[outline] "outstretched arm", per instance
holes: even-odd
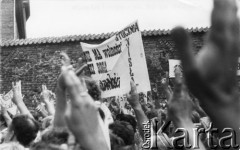
[[[131,90],[129,94],[127,95],[127,99],[129,103],[132,107],[135,113],[136,117],[139,130],[140,134],[142,137],[143,138],[144,138],[143,127],[143,123],[149,121],[147,117],[142,109],[141,105],[139,101],[139,96],[137,92],[136,86],[132,80],[131,83]]]
[[[90,95],[88,94],[86,84],[84,78],[80,81],[76,75],[73,71],[74,70],[69,69],[65,66],[63,66],[62,69],[63,80],[69,93],[70,99],[71,99],[71,103],[72,104],[68,105],[68,108],[66,112],[66,122],[69,128],[75,136],[75,137],[83,149],[96,150],[96,149],[103,150],[107,150],[110,148],[107,143],[103,129],[103,122],[100,117],[97,106],[95,105],[94,101]]]
[[[64,116],[66,109],[67,104],[66,93],[66,86],[64,82],[63,76],[64,75],[60,74],[57,81],[56,95],[56,108],[54,118],[54,126],[59,127],[65,127],[66,125],[65,121]],[[70,59],[65,53],[61,53],[62,59],[62,63],[69,67],[70,67]]]
[[[55,109],[53,103],[50,102],[51,96],[52,95],[51,91],[48,90],[46,86],[47,85],[42,85],[42,90],[41,97],[40,97],[43,102],[45,103],[48,114],[49,115],[54,115],[55,113]]]
[[[12,83],[13,97],[12,102],[13,100],[13,102],[17,107],[21,114],[25,114],[33,118],[32,114],[30,112],[23,101],[23,98],[21,90],[21,81],[19,81],[15,83],[14,82]]]
[[[185,86],[180,76],[177,75],[175,78],[175,86],[172,98],[169,100],[168,105],[168,110],[169,118],[172,122],[173,121],[174,126],[176,129],[181,128],[188,132],[189,137],[190,145],[189,149],[193,149],[193,147],[195,143],[194,138],[195,140],[194,134],[194,130],[192,129],[196,128],[193,123],[191,119],[191,115],[193,110],[193,104],[189,96]],[[206,150],[202,142],[201,141],[197,141],[199,142],[198,148],[195,147],[194,149]],[[180,145],[176,145],[175,141],[173,141],[173,146],[177,147]],[[186,149],[188,145],[184,145]]]

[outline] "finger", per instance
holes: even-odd
[[[75,72],[77,76],[81,75],[85,68],[86,69],[87,68],[87,64],[84,64],[84,65],[80,67],[80,68],[75,71]]]
[[[232,36],[232,35],[236,35],[236,33],[234,33],[234,28],[237,22],[237,10],[236,1],[234,0],[214,0],[214,8],[212,12],[211,21],[211,25],[212,25],[210,33],[210,40],[217,44],[215,45],[219,47],[219,49],[225,50],[224,45],[225,44],[229,42],[225,40],[231,40],[231,38],[228,38]]]
[[[80,85],[79,85],[81,92],[87,92],[88,91],[85,79],[83,78],[81,78],[80,81]]]
[[[186,79],[186,82],[189,88],[193,94],[202,99],[205,100],[207,96],[212,97],[212,98],[216,96],[215,93],[212,92],[212,88],[210,88],[206,82],[201,76],[196,66],[196,62],[194,59],[193,52],[192,54],[191,47],[191,43],[190,38],[187,32],[181,27],[176,27],[178,28],[173,29],[171,33],[172,33],[172,37],[175,43],[176,48],[179,52],[180,55],[183,68],[183,72]]]
[[[211,21],[212,25],[210,33],[209,40],[217,47],[219,51],[222,55],[223,66],[222,66],[225,71],[223,72],[229,72],[225,74],[227,83],[224,85],[226,90],[230,90],[231,92],[231,88],[236,86],[237,82],[236,81],[236,77],[237,67],[239,52],[239,20],[237,16],[237,5],[235,0],[215,0],[214,3],[214,8],[212,13],[212,17]]]
[[[61,59],[61,63],[66,66],[67,66],[71,65],[69,56],[64,52],[62,52],[61,54],[60,52]]]
[[[65,67],[67,66],[63,66],[62,69],[62,73],[64,81],[66,85],[66,87],[67,87],[71,97],[74,99],[72,100],[76,100],[77,98],[78,93],[80,93],[81,92],[80,85],[81,84],[79,79],[78,79],[73,71],[68,69],[68,68]]]
[[[78,66],[82,66],[83,62],[83,60],[80,56],[80,58],[78,58],[78,63],[77,61],[78,65]]]
[[[175,78],[174,94],[175,95],[173,96],[177,98],[181,96],[183,89],[182,90],[183,85],[182,80],[180,76],[181,75],[177,75]]]
[[[129,93],[134,94],[132,93],[137,93],[137,88],[134,82],[131,80],[130,83],[131,88],[131,92]]]
[[[130,99],[130,94],[128,93],[126,94],[127,100],[128,102]],[[112,103],[111,104],[112,106]]]
[[[12,86],[13,90],[15,86],[14,83],[15,82],[12,82]]]
[[[169,83],[169,72],[167,70],[165,75],[166,77],[166,82],[168,86]]]
[[[169,86],[168,85],[168,89],[170,93],[171,95],[173,92],[172,88]]]
[[[21,80],[19,80],[18,82],[18,86],[20,93],[21,91]]]
[[[42,83],[42,92],[44,89],[44,85]]]
[[[182,64],[183,64],[184,71],[187,75],[187,73],[193,71],[191,70],[195,70],[196,66],[196,61],[195,63],[194,57],[192,51],[192,47],[190,38],[188,33],[181,27],[177,27],[173,29],[171,33],[172,33],[172,37],[174,42],[175,42],[176,49],[177,49],[180,55]]]

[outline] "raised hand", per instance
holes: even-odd
[[[61,63],[66,66],[70,69],[74,69],[73,68],[70,62],[70,59],[67,54],[62,52],[61,54],[60,52],[61,59]],[[63,78],[61,73],[58,78],[57,85],[58,89],[64,91],[66,90],[66,85],[64,83]]]
[[[187,130],[189,136],[189,140],[191,144],[191,146],[193,146],[195,138],[194,135],[193,130],[195,127],[191,119],[191,117],[193,109],[193,102],[192,102],[188,93],[181,77],[181,74],[175,74],[175,85],[173,94],[171,98],[168,102],[168,112],[169,120],[173,121],[174,126],[177,130],[177,128],[181,128]],[[202,142],[201,141],[197,141],[199,142],[199,149],[204,150],[205,148]],[[180,149],[179,145],[174,145],[177,143],[173,142],[173,144],[175,147],[175,148],[179,147]],[[189,145],[183,145],[187,148],[188,146]],[[190,147],[189,147],[189,148],[194,149]]]
[[[85,64],[82,62],[82,58],[79,58],[78,60],[77,69],[76,67],[75,71],[72,65],[71,64],[70,58],[69,57],[66,53],[62,52],[61,54],[60,52],[61,59],[61,63],[66,66],[68,67],[66,68],[73,69],[75,73],[77,76],[81,75],[86,68],[87,66],[87,64]],[[60,74],[60,76],[58,78],[58,87],[63,90],[65,90],[65,86],[63,82],[62,74]]]
[[[61,73],[58,78],[57,82],[56,95],[56,111],[54,117],[54,126],[57,127],[64,127],[66,126],[66,122],[65,121],[64,116],[66,109],[67,102],[66,95],[66,85],[64,81],[63,74]],[[73,70],[72,66],[70,64],[70,59],[66,53],[61,53],[61,63],[66,67],[69,69]]]
[[[84,64],[81,57],[80,59],[79,57],[77,67],[75,71],[75,72],[77,76],[81,75],[84,70],[87,66],[87,64]]]
[[[47,85],[42,85],[42,91],[40,95],[40,99],[44,102],[47,102],[45,101],[49,102],[50,100],[52,95],[50,94],[52,94],[51,91],[49,91],[46,86]]]
[[[187,84],[192,93],[200,100],[201,105],[205,111],[211,118],[214,124],[219,128],[230,127],[234,128],[237,132],[239,130],[240,120],[238,119],[240,115],[240,103],[237,88],[236,73],[237,63],[239,55],[239,20],[237,16],[237,8],[235,0],[214,0],[214,8],[212,14],[211,23],[212,25],[209,34],[208,40],[203,48],[195,58],[192,53],[191,42],[188,34],[184,29],[179,27],[174,29],[172,33],[176,46],[180,53],[183,66],[183,69]]]
[[[166,72],[166,77],[161,80],[161,82],[166,93],[167,100],[169,100],[172,96],[173,92],[169,84],[169,74],[170,73]]]
[[[15,83],[13,82],[12,82],[13,98],[12,100],[13,102],[17,107],[21,114],[25,114],[32,118],[33,118],[32,114],[30,112],[23,101],[23,98],[21,88],[21,81],[19,81]]]
[[[193,105],[192,101],[191,101],[185,86],[180,76],[178,74],[175,78],[175,86],[173,94],[171,98],[168,102],[168,111],[169,119],[172,120],[176,127],[180,124],[184,122],[192,122],[191,119],[192,109]]]
[[[104,137],[105,137],[104,133],[103,133],[101,121],[102,121],[99,115],[97,107],[94,102],[92,98],[88,93],[86,85],[84,78],[80,81],[73,71],[65,66],[62,67],[62,72],[63,78],[71,99],[71,103],[72,104],[68,105],[68,108],[66,112],[66,122],[69,128],[75,136],[81,146],[85,149],[108,149],[107,142]],[[94,140],[94,144],[92,143]]]
[[[19,81],[15,83],[13,81],[12,84],[13,98],[12,100],[14,104],[19,105],[17,104],[23,103],[23,98],[21,88],[21,81]]]
[[[135,113],[135,114],[137,121],[139,131],[142,138],[144,138],[144,134],[143,132],[144,126],[143,128],[143,123],[148,121],[148,119],[143,110],[139,101],[139,94],[137,92],[137,88],[134,82],[130,80],[131,90],[129,94],[127,94],[127,100],[132,107]]]
[[[46,115],[50,114],[48,115],[54,115],[55,111],[53,103],[50,102],[51,99],[53,94],[50,90],[47,89],[46,85],[42,85],[42,91],[40,95],[41,102],[42,100],[45,104],[47,109],[47,113],[44,106],[40,105],[38,106],[43,106],[39,108],[41,109],[37,109],[43,114],[48,114]]]
[[[137,88],[134,82],[132,81],[130,81],[131,89],[130,93],[128,94],[127,95],[127,100],[132,107],[133,109],[141,107],[141,105],[139,101],[139,94],[137,92]]]

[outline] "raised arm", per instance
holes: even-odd
[[[42,92],[40,97],[42,101],[42,103],[43,101],[46,107],[46,109],[48,113],[48,115],[54,115],[55,113],[55,109],[53,103],[50,102],[51,96],[52,95],[51,91],[48,90],[46,86],[47,85],[42,85]]]
[[[57,81],[57,86],[55,94],[56,94],[56,106],[54,118],[54,125],[59,127],[63,127],[66,126],[65,120],[64,117],[65,112],[67,104],[66,93],[66,85],[64,81],[63,75],[61,74],[60,74]],[[64,66],[71,70],[74,70],[72,66],[70,64],[70,59],[66,53],[61,53],[62,59],[62,64],[66,65]],[[81,65],[79,64],[81,67],[76,70],[75,69],[75,74],[76,74],[80,75],[86,67],[86,65]]]
[[[6,122],[8,127],[11,125],[12,120],[7,111],[5,107],[1,106],[1,113],[4,118]]]
[[[107,143],[108,143],[105,137],[106,136],[110,136],[104,134],[103,126],[104,126],[102,119],[101,119],[99,114],[98,109],[91,96],[88,94],[86,84],[84,79],[80,81],[76,75],[73,71],[74,70],[69,69],[65,66],[63,66],[62,69],[62,74],[71,100],[71,103],[68,108],[66,114],[66,121],[68,126],[83,149],[94,150],[98,149],[101,150],[106,150],[110,149],[110,148]]]
[[[194,128],[196,128],[193,123],[191,117],[193,109],[193,102],[191,101],[185,86],[182,81],[181,77],[180,76],[176,76],[175,79],[175,86],[172,98],[169,100],[168,105],[168,112],[169,118],[172,122],[173,120],[174,127],[177,129],[182,129],[178,131],[186,132],[185,131],[188,133],[189,137],[189,143],[186,144],[184,148],[195,149],[205,150],[205,148],[202,142],[199,139],[199,145],[196,145],[194,134]],[[180,147],[173,139],[173,146],[176,148]]]
[[[23,98],[21,90],[21,81],[19,81],[15,83],[14,82],[12,83],[13,97],[12,102],[13,100],[13,102],[17,107],[21,114],[25,114],[28,115],[28,116],[33,118],[32,114],[30,112],[23,101]]]
[[[129,103],[132,107],[135,113],[140,134],[142,137],[143,138],[144,138],[143,127],[143,123],[149,121],[147,117],[142,109],[141,105],[139,101],[139,96],[137,92],[136,86],[132,80],[131,83],[131,90],[129,94],[127,95],[127,99]]]
[[[60,74],[57,81],[56,94],[56,106],[54,118],[54,126],[59,127],[66,127],[66,125],[65,121],[64,116],[66,109],[67,104],[66,93],[66,86],[64,82],[64,80],[62,74]],[[62,62],[63,64],[67,64],[68,68],[70,65],[70,59],[65,53],[61,53],[62,57]]]
[[[163,84],[164,92],[165,90],[167,100],[171,99],[173,93],[172,89],[169,84],[169,74],[170,73],[166,72],[166,77],[161,80],[162,86]]]

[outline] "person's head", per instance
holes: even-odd
[[[123,140],[125,145],[133,145],[134,143],[134,133],[133,128],[130,124],[130,123],[122,121],[115,121],[114,123],[109,125],[109,129],[111,130],[111,134],[112,133],[119,137]]]
[[[110,140],[111,146],[111,150],[116,150],[124,146],[125,146],[123,139],[116,135],[112,133],[110,133]]]
[[[158,111],[156,109],[152,109],[152,110],[146,112],[146,117],[147,115],[148,119],[152,119],[153,118],[158,117]]]
[[[79,77],[79,79],[83,79],[85,80],[89,95],[96,101],[99,100],[101,100],[101,92],[100,88],[97,84],[95,80],[94,80],[90,77],[86,76],[83,76]]]
[[[131,124],[134,130],[135,133],[136,131],[137,123],[135,119],[132,115],[126,114],[119,114],[116,116],[116,120],[123,121],[127,122]]]
[[[43,133],[41,137],[41,141],[46,143],[53,144],[57,144],[59,145],[63,144],[67,144],[68,139],[69,135],[68,130],[65,128],[59,128],[51,127],[53,128],[49,128],[44,131],[43,132]]]
[[[29,145],[36,137],[39,130],[39,126],[37,122],[32,118],[27,115],[18,115],[14,117],[12,121],[12,128],[15,136],[18,142],[24,146],[29,146]]]

